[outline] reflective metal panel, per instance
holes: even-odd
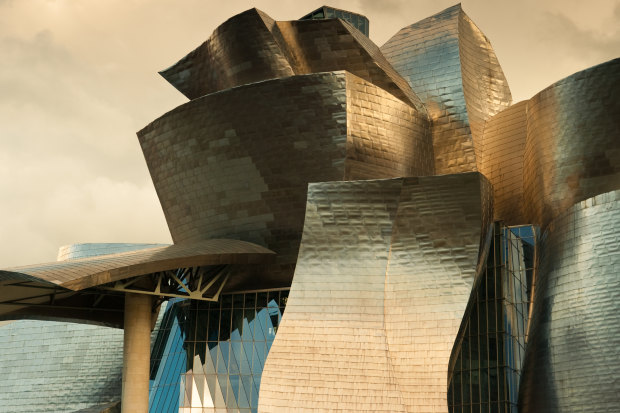
[[[432,164],[428,158],[431,150],[424,116],[386,91],[346,72],[328,72],[280,79],[247,85],[194,100],[168,113],[138,133],[141,145],[174,241],[180,243],[218,237],[237,238],[267,246],[278,253],[278,265],[265,272],[265,278],[253,280],[257,285],[242,288],[260,288],[289,285],[301,236],[308,183],[346,179],[350,177],[381,178],[413,174],[432,174]]]
[[[433,141],[437,173],[452,173],[478,170],[479,166],[476,159],[479,150],[482,129],[484,121],[510,104],[511,96],[506,80],[489,41],[465,14],[459,4],[401,30],[380,48],[382,52],[394,67],[409,83],[414,91],[425,104],[432,122]]]
[[[535,289],[533,310],[520,392],[521,412],[571,413],[576,412],[612,412],[618,409],[619,386],[616,377],[620,368],[620,285],[619,281],[620,267],[620,190],[599,195],[578,203],[557,217],[549,226],[542,239],[539,266]]]
[[[293,70],[266,26],[265,21],[273,20],[262,12],[253,8],[231,18],[217,28],[207,41],[169,68],[160,72],[163,77],[188,98],[193,99],[210,93],[251,82],[293,75]]]
[[[446,411],[446,375],[450,353],[470,291],[477,264],[481,233],[490,219],[490,185],[479,173],[387,180],[320,183],[310,185],[303,239],[286,313],[264,369],[260,398],[260,412],[276,412],[290,410],[302,405],[309,411],[335,410],[388,412],[409,411],[429,412]]]
[[[620,59],[616,59],[571,75],[552,85],[529,100],[527,107],[527,136],[525,149],[524,172],[525,214],[528,221],[544,226],[573,204],[598,194],[620,188],[620,141],[619,137],[620,123]]]
[[[120,400],[122,363],[123,331],[117,329],[69,323],[19,320],[0,327],[0,411],[17,413],[74,411],[96,405]]]
[[[523,212],[524,203],[523,180],[523,165],[527,126],[526,119],[526,112],[527,100],[516,104],[506,109],[487,120],[484,128],[481,157],[477,158],[480,162],[480,170],[490,181],[493,186],[494,194],[494,220],[501,220],[507,225],[516,225],[524,223]]]

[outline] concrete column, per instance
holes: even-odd
[[[126,293],[125,298],[124,327],[124,344],[122,386],[122,401],[121,405],[123,413],[148,413],[149,383],[150,354],[151,313],[152,299],[150,295]]]

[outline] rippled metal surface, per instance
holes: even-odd
[[[620,191],[612,191],[580,202],[557,217],[550,225],[542,240],[534,303],[520,395],[521,412],[571,413],[576,412],[614,412],[618,410],[619,385],[616,376],[620,366],[620,284],[619,280],[620,268]]]
[[[387,180],[320,183],[310,185],[303,239],[294,280],[284,316],[264,370],[260,396],[260,412],[277,412],[291,410],[303,406],[309,411],[412,412],[430,412],[447,411],[446,394],[446,374],[450,352],[471,288],[478,261],[480,238],[490,219],[490,185],[479,173]]]
[[[339,19],[319,20],[276,21],[260,10],[251,9],[230,19],[219,27],[208,40],[171,67],[161,72],[162,76],[180,91],[191,99],[229,88],[259,81],[296,75],[346,70],[384,89],[400,99],[416,107],[419,112],[426,112],[424,107],[407,82],[397,73],[370,39],[350,24]]]
[[[616,59],[571,75],[552,85],[529,100],[527,108],[527,137],[525,150],[524,171],[525,213],[527,221],[539,224],[543,227],[562,212],[577,202],[598,194],[620,188],[620,141],[619,137],[620,123],[620,59]]]
[[[409,83],[414,91],[425,104],[432,122],[432,131],[437,173],[452,173],[478,170],[479,166],[476,156],[480,154],[482,131],[485,120],[510,105],[511,97],[509,87],[489,41],[462,10],[459,4],[401,30],[382,46],[381,50],[391,64]]]
[[[525,223],[523,215],[524,200],[523,181],[523,170],[525,143],[527,131],[526,114],[527,100],[516,104],[495,115],[486,121],[482,141],[482,151],[480,159],[480,171],[490,180],[494,190],[494,220],[501,220],[507,225],[516,225]]]
[[[307,186],[311,182],[433,174],[432,149],[424,117],[412,107],[377,86],[346,72],[329,72],[280,79],[243,86],[194,100],[168,113],[137,133],[175,244],[210,238],[237,238],[267,246],[278,253],[278,264],[251,288],[289,285],[303,226]]]

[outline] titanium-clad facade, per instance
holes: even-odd
[[[620,184],[620,59],[613,60],[564,78],[527,101],[511,105],[511,92],[488,39],[458,5],[399,30],[381,49],[368,38],[366,17],[324,6],[298,21],[277,21],[254,8],[225,21],[206,42],[160,74],[190,100],[139,130],[138,137],[175,245],[82,244],[61,249],[58,262],[0,270],[0,318],[70,319],[126,328],[124,364],[108,372],[99,365],[97,386],[84,383],[94,403],[75,407],[103,410],[112,400],[106,383],[122,368],[125,411],[198,413],[309,412],[514,413],[616,411],[620,398],[615,373],[620,368],[618,303]],[[0,380],[12,400],[20,397],[23,382],[11,388],[9,376]],[[2,335],[13,323],[0,327],[0,341],[18,357],[15,342]],[[148,331],[155,326],[149,376]],[[45,360],[67,366],[71,355]],[[73,396],[67,398],[66,410],[75,408]],[[101,328],[92,330],[93,338],[105,335]],[[113,354],[113,339],[102,345]],[[64,339],[82,345],[78,336]]]
[[[465,308],[476,270],[481,232],[488,227],[491,211],[490,185],[479,173],[386,180],[310,184],[302,243],[286,312],[263,373],[259,410],[266,412],[290,411],[304,405],[309,411],[335,411],[433,412],[446,406],[445,376],[453,342]]]
[[[400,30],[380,48],[382,52],[393,66],[403,77],[425,104],[432,122],[432,131],[436,170],[437,174],[466,172],[479,170],[480,164],[482,132],[485,120],[507,107],[511,104],[511,94],[505,77],[489,41],[475,25],[458,4],[428,18]]]
[[[558,216],[551,224],[541,240],[539,265],[535,288],[533,309],[520,393],[520,404],[523,412],[600,412],[617,410],[619,386],[615,378],[620,362],[619,344],[620,308],[620,241],[620,191],[616,190],[579,202]]]
[[[527,108],[527,134],[524,159],[525,216],[528,221],[545,226],[561,213],[575,204],[596,195],[616,189],[620,186],[620,140],[618,136],[620,125],[620,102],[617,98],[620,94],[620,59],[615,59],[574,74],[553,84],[530,99]]]

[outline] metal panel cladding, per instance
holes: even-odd
[[[524,166],[525,215],[527,220],[543,227],[558,215],[575,203],[599,194],[620,188],[620,140],[617,135],[620,127],[620,59],[615,59],[574,74],[550,86],[530,99],[527,108],[527,133]]]
[[[264,288],[272,282],[281,287],[289,284],[302,232],[308,182],[432,174],[431,145],[424,115],[379,87],[346,72],[327,72],[266,81],[234,88],[190,101],[161,117],[138,133],[141,145],[174,241],[180,243],[211,238],[236,238],[260,244],[277,252],[280,267],[287,275],[282,278],[270,271],[256,288]]]
[[[294,75],[293,70],[265,24],[273,19],[257,9],[251,9],[231,18],[217,28],[207,41],[169,68],[160,72],[162,76],[189,99],[194,99],[207,94],[232,87],[257,81]]]
[[[304,232],[296,270],[284,317],[263,371],[259,410],[263,412],[294,411],[302,405],[306,411],[411,412],[428,412],[447,411],[446,377],[450,352],[462,318],[477,267],[481,234],[485,232],[491,217],[491,188],[487,180],[477,173],[428,177],[344,182],[314,183],[309,186]]]
[[[487,120],[485,124],[482,142],[482,151],[480,159],[480,171],[490,180],[494,190],[494,220],[503,220],[506,225],[516,225],[525,222],[523,215],[524,194],[523,189],[523,170],[525,143],[527,134],[526,111],[527,101],[522,101],[506,109]]]
[[[414,91],[425,104],[432,122],[432,131],[437,173],[453,173],[479,170],[479,165],[476,156],[480,154],[482,131],[485,120],[510,105],[511,95],[507,82],[489,41],[462,10],[459,4],[401,30],[380,48],[391,64],[409,83]]]
[[[520,391],[520,410],[524,412],[566,413],[581,412],[610,412],[618,410],[618,381],[616,377],[620,368],[620,285],[619,279],[620,267],[620,191],[613,191],[579,202],[552,222],[542,240],[534,303]]]

